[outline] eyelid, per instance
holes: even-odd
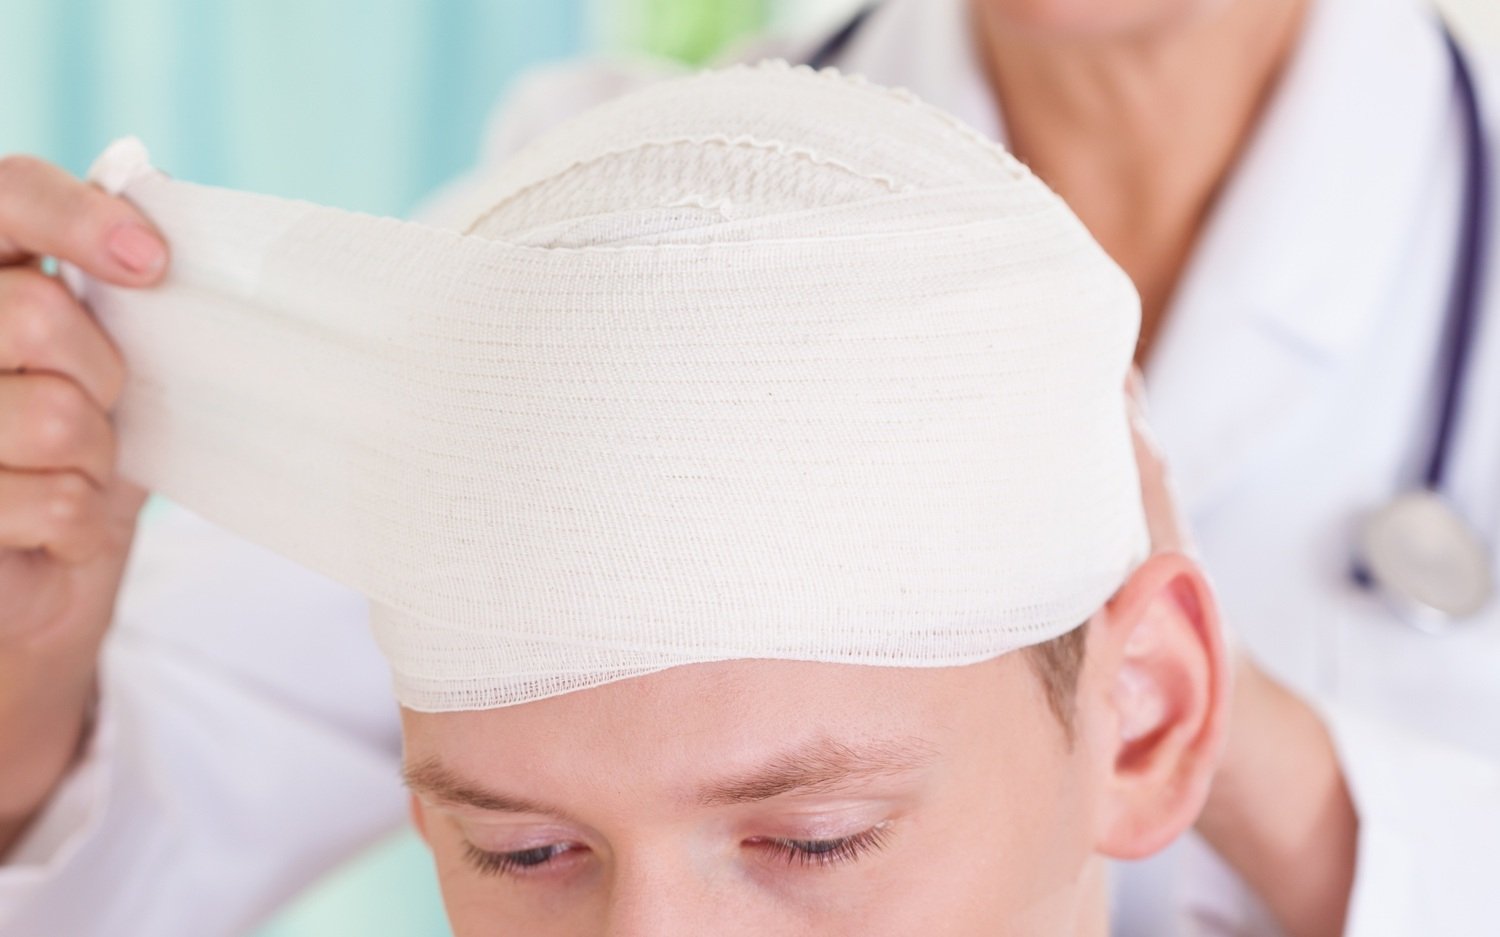
[[[579,844],[567,841],[541,845],[526,849],[500,852],[484,850],[465,840],[463,844],[463,856],[465,863],[480,874],[501,877],[524,877],[547,873],[554,870],[559,859],[587,849]],[[551,854],[540,861],[533,863],[524,858],[530,855],[540,856],[547,853]]]
[[[501,815],[450,809],[442,812],[453,830],[465,840],[483,852],[506,853],[523,851],[562,842],[581,843],[586,841],[587,831],[548,818]]]
[[[889,821],[884,821],[865,830],[845,836],[823,839],[799,839],[780,837],[753,837],[745,842],[763,846],[773,855],[785,860],[787,865],[799,865],[805,867],[826,867],[855,861],[870,853],[884,848],[888,843],[891,833]]]
[[[853,862],[887,846],[891,833],[889,821],[883,821],[867,829],[846,836],[822,839],[799,839],[780,837],[751,837],[744,842],[748,845],[759,846],[772,855],[785,860],[787,866],[797,865],[806,868],[824,868]],[[586,846],[570,842],[559,842],[522,850],[495,852],[484,850],[464,839],[464,860],[471,868],[485,875],[522,878],[554,871],[558,858],[588,850]],[[522,858],[530,854],[540,856],[550,852],[548,856],[533,864]]]
[[[780,806],[774,812],[762,811],[747,816],[739,828],[746,833],[753,833],[764,839],[797,840],[832,840],[862,833],[875,826],[891,824],[909,812],[911,805],[893,800],[873,800],[863,798],[846,801],[821,800],[813,804]]]

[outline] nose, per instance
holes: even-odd
[[[606,911],[605,927],[600,931],[601,937],[726,937],[734,933],[733,897],[716,888],[713,878],[706,870],[693,867],[691,863],[630,863],[626,861],[616,867]]]

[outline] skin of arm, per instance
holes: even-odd
[[[9,760],[15,769],[4,773],[5,784],[0,785],[0,860],[16,846],[55,786],[74,761],[88,734],[88,717],[92,702],[92,691],[88,686],[76,687],[69,681],[47,681],[47,673],[76,673],[80,668],[54,667],[44,660],[27,660],[25,655],[7,654],[0,677],[0,752],[18,752],[26,755]]]
[[[1239,740],[1230,746],[1196,828],[1266,902],[1290,937],[1337,937],[1343,933],[1355,871],[1359,823],[1328,729],[1309,704],[1264,672],[1242,651],[1236,662],[1236,691],[1231,711],[1231,735]]]
[[[1245,651],[1231,647],[1235,673],[1230,716],[1229,743],[1195,829],[1265,901],[1289,937],[1337,937],[1343,933],[1355,871],[1359,828],[1358,817],[1328,729],[1311,706],[1264,671]],[[1138,372],[1129,383],[1129,399],[1145,508],[1154,549],[1194,553],[1191,540],[1178,510],[1170,475],[1152,438],[1143,410],[1143,390]]]
[[[108,417],[125,380],[124,364],[100,326],[55,277],[45,275],[38,261],[45,255],[72,262],[96,276],[118,285],[144,287],[159,281],[167,262],[166,245],[134,208],[40,160],[22,155],[0,158],[0,860],[11,849],[72,764],[87,733],[88,714],[92,711],[97,654],[111,618],[144,493],[114,473],[114,429]]]

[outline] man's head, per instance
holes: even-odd
[[[906,94],[784,65],[663,83],[565,124],[514,158],[467,232],[476,256],[497,240],[514,290],[500,311],[461,307],[426,331],[455,337],[442,400],[411,449],[450,455],[404,508],[445,528],[442,552],[411,571],[428,603],[376,619],[403,704],[414,815],[437,855],[448,906],[460,934],[683,935],[709,933],[1086,935],[1102,921],[1102,857],[1144,855],[1182,831],[1200,806],[1221,728],[1222,672],[1211,607],[1197,571],[1182,557],[1149,558],[1123,393],[1140,311],[1134,289],[1057,197],[1001,148]]]
[[[450,916],[458,937],[523,933],[544,937],[792,934],[908,937],[913,934],[1055,937],[1095,934],[1103,919],[1101,857],[1138,857],[1156,851],[1189,826],[1201,805],[1224,732],[1225,672],[1212,604],[1200,573],[1180,555],[1161,554],[1147,561],[1087,625],[1052,642],[976,664],[944,668],[904,668],[762,660],[695,664],[517,706],[472,712],[404,713],[406,765],[416,823],[433,850]]]
[[[136,477],[366,591],[405,715],[408,770],[460,932],[591,934],[1063,933],[1099,923],[1099,856],[1145,854],[1184,829],[1201,800],[1222,725],[1223,671],[1210,602],[1198,572],[1180,556],[1150,557],[1122,391],[1140,313],[1132,286],[1056,196],[1002,149],[909,95],[785,64],[665,82],[560,127],[510,162],[469,235],[176,184],[137,160],[121,168],[194,273],[139,302],[103,294],[151,391],[131,399]],[[202,347],[244,348],[252,368],[206,367]],[[1089,618],[1081,668],[1066,636]],[[272,492],[265,500],[215,495],[224,490]]]

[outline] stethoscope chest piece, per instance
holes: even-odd
[[[1442,632],[1455,623],[1475,615],[1488,604],[1495,590],[1490,552],[1475,531],[1439,493],[1429,490],[1418,490],[1399,495],[1369,517],[1360,535],[1359,575],[1373,585],[1401,618],[1424,631]]]

